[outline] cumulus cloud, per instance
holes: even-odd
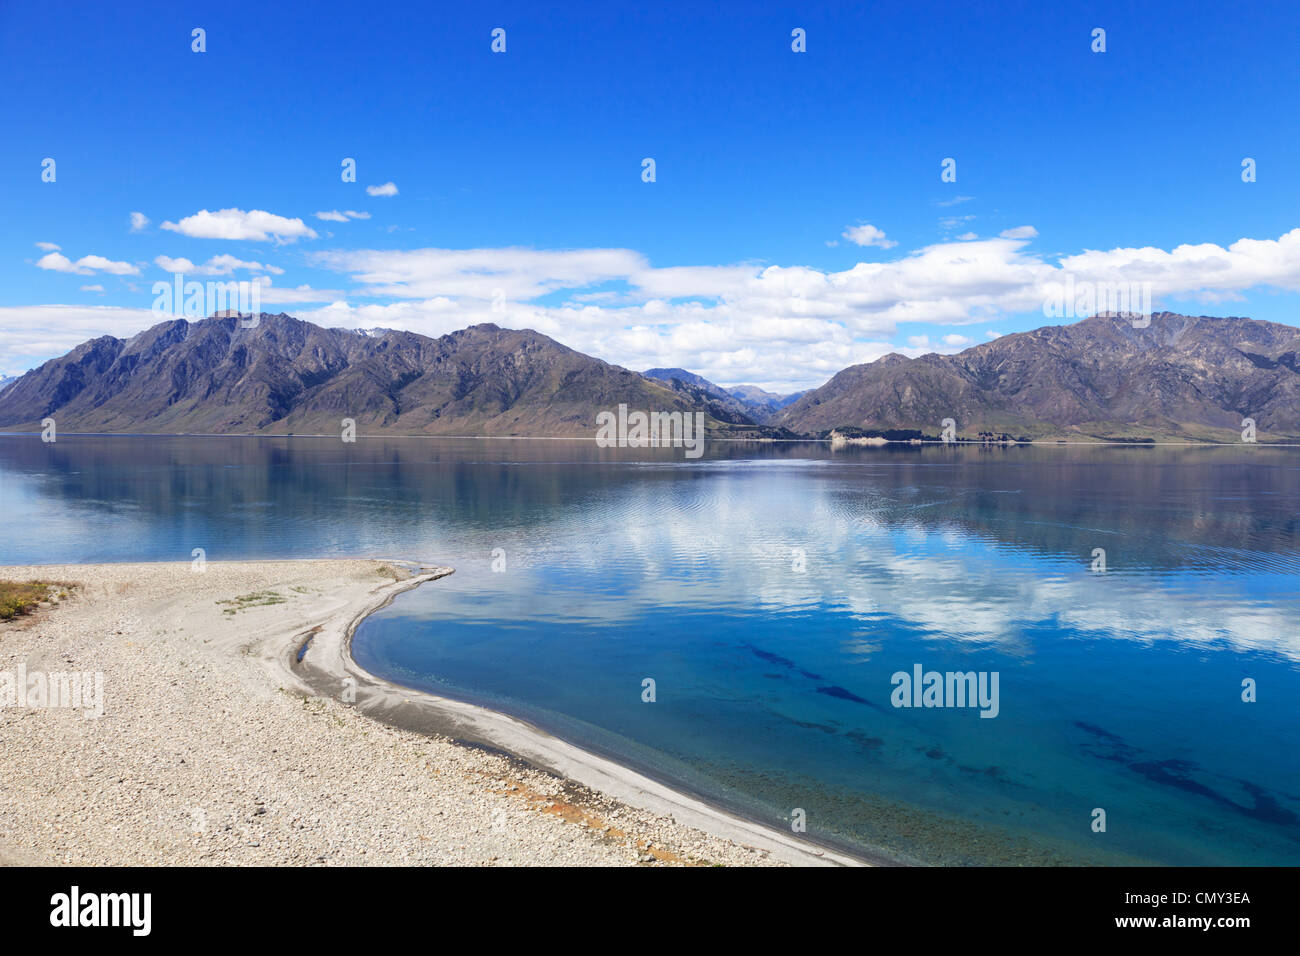
[[[366,191],[369,196],[376,197],[390,197],[398,195],[398,189],[394,183],[390,181],[381,185],[371,185],[366,187]]]
[[[199,265],[184,257],[174,258],[163,255],[156,256],[154,263],[165,271],[190,275],[203,275],[216,276],[229,275],[238,270],[244,270],[252,272],[269,272],[273,274],[283,274],[283,269],[273,265],[266,265],[253,261],[244,261],[228,254],[221,254],[210,258],[206,263]]]
[[[1005,230],[1000,233],[1001,238],[1014,239],[1031,239],[1038,236],[1038,231],[1032,225],[1026,225]]]
[[[195,238],[255,241],[295,242],[300,238],[316,238],[317,234],[299,218],[282,217],[263,210],[244,211],[237,208],[228,208],[214,212],[204,209],[177,222],[163,221],[161,228]]]
[[[346,277],[337,288],[279,288],[263,282],[263,302],[319,306],[294,313],[327,326],[400,328],[436,336],[480,322],[538,330],[574,348],[626,367],[682,366],[723,384],[753,383],[781,392],[817,385],[846,366],[876,359],[890,352],[955,351],[974,343],[976,335],[960,326],[994,323],[1009,315],[1039,313],[1061,283],[1150,281],[1157,305],[1160,297],[1231,297],[1256,287],[1300,292],[1300,228],[1275,239],[1241,239],[1225,247],[1211,244],[1082,251],[1056,260],[1028,250],[1029,238],[995,238],[939,242],[881,262],[860,262],[842,271],[823,271],[806,266],[751,263],[657,267],[636,250],[615,248],[544,250],[514,247],[470,249],[336,250],[307,254],[306,264]],[[893,340],[901,333],[928,333],[900,349]],[[256,266],[213,258],[203,268]],[[62,259],[62,271],[74,271],[78,265]]]
[[[884,249],[888,249],[896,246],[897,242],[887,239],[884,231],[870,224],[862,224],[855,226],[847,227],[841,236],[859,246],[874,246]]]
[[[614,249],[559,252],[521,249],[441,250],[326,252],[312,258],[323,267],[352,273],[366,296],[409,300],[361,306],[341,300],[303,318],[344,327],[385,326],[438,335],[478,322],[533,328],[587,353],[634,368],[681,364],[727,385],[747,381],[784,391],[819,383],[845,366],[874,359],[897,349],[885,338],[895,330],[895,319],[856,308],[874,304],[867,288],[880,280],[854,271],[826,274],[808,268],[749,265],[653,268],[638,252]],[[534,299],[573,290],[563,303],[543,306]],[[498,291],[505,301],[503,307],[493,300]],[[941,274],[946,266],[937,262],[932,268]]]
[[[20,374],[51,357],[61,355],[89,339],[108,334],[126,338],[157,323],[158,318],[150,308],[123,308],[108,306],[70,305],[0,306],[0,374]]]
[[[346,298],[346,293],[339,290],[329,290],[315,289],[305,284],[294,287],[274,287],[269,277],[263,276],[260,281],[262,286],[259,291],[260,301],[263,306],[276,305],[318,303],[332,303]]]
[[[172,258],[164,255],[160,255],[155,258],[154,263],[165,271],[177,273],[192,273],[197,271],[197,268],[193,262],[187,258]]]
[[[1060,259],[1061,270],[1087,276],[1094,281],[1151,281],[1155,295],[1198,294],[1214,298],[1231,295],[1261,284],[1292,291],[1300,291],[1300,231],[1298,227],[1276,240],[1240,239],[1225,248],[1213,243],[1179,245],[1170,251],[1149,247],[1103,251],[1090,250]]]
[[[1242,239],[1226,248],[1210,244],[1173,249],[1129,248],[1085,252],[1053,262],[1026,250],[1028,238],[997,238],[933,244],[887,262],[857,264],[841,272],[824,272],[806,267],[751,264],[654,268],[642,254],[624,248],[547,251],[515,248],[333,251],[310,257],[316,265],[350,275],[359,286],[350,295],[395,300],[373,305],[337,300],[319,312],[322,321],[341,326],[384,326],[440,334],[478,322],[533,328],[598,357],[630,367],[683,366],[725,384],[747,381],[773,388],[814,386],[847,365],[872,360],[897,349],[888,340],[906,323],[960,326],[1038,311],[1067,275],[1077,282],[1150,280],[1154,296],[1210,296],[1264,286],[1300,292],[1300,232],[1299,228],[1275,240]],[[937,342],[938,350],[957,350],[974,342],[965,335]]]
[[[150,219],[141,212],[130,212],[130,228],[132,232],[136,232],[143,231],[150,223]]]
[[[42,241],[34,243],[37,247],[45,251],[57,251],[62,248],[56,243]]]
[[[131,263],[111,260],[99,255],[86,255],[74,262],[59,252],[49,252],[35,263],[38,267],[45,270],[84,275],[88,275],[97,272],[104,272],[116,275],[139,275],[139,269]]]

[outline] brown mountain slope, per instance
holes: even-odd
[[[479,325],[436,339],[398,330],[374,334],[322,328],[286,315],[263,315],[255,328],[243,328],[235,317],[166,321],[127,340],[105,337],[92,340],[26,374],[0,394],[0,427],[28,429],[53,416],[59,429],[72,432],[235,433],[339,433],[342,418],[354,418],[360,431],[414,434],[593,436],[596,412],[626,403],[632,410],[693,411],[682,397],[632,372],[576,352],[538,333]],[[707,427],[733,434],[755,431],[748,420],[723,426],[706,416]]]
[[[1085,439],[1135,437],[1239,441],[1244,417],[1256,420],[1259,440],[1300,439],[1300,328],[1242,318],[1191,317],[1160,312],[1142,329],[1124,317],[1096,316],[1073,324],[1008,335],[950,356],[930,354],[912,360],[894,353],[872,363],[849,367],[784,410],[771,423],[806,434],[823,434],[834,428],[915,429],[937,436],[944,418],[955,418],[959,435],[972,437],[982,430],[1027,437]]]

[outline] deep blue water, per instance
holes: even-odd
[[[596,450],[591,443],[400,439],[345,444],[325,439],[103,438],[0,437],[0,506],[11,520],[0,534],[0,563],[184,559],[201,546],[209,559],[366,554],[454,565],[457,574],[408,593],[359,628],[354,651],[366,668],[412,685],[494,705],[780,826],[802,809],[810,836],[920,862],[1300,864],[1300,587],[1300,449],[1253,447],[1077,447],[828,449],[821,445],[713,445],[700,462],[665,451]],[[975,708],[895,708],[890,675],[922,670],[998,673],[999,715],[985,720]],[[1244,678],[1256,682],[1257,702],[1242,701]],[[1106,571],[1091,570],[1095,548],[1105,549]],[[1096,808],[1106,811],[1106,832],[1091,829]],[[655,702],[642,701],[644,679],[655,681]]]

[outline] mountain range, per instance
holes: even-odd
[[[936,438],[944,418],[954,418],[958,437],[973,439],[988,432],[1038,440],[1240,440],[1243,417],[1256,420],[1259,441],[1300,439],[1300,328],[1255,320],[1158,313],[1140,328],[1127,318],[1099,315],[1071,324],[1003,336],[953,355],[890,356],[844,369],[819,388],[783,397],[750,385],[724,388],[683,369],[651,369],[642,374],[587,356],[536,332],[480,324],[436,339],[405,331],[326,329],[284,314],[262,314],[250,329],[235,316],[167,320],[128,339],[97,337],[0,387],[0,429],[30,431],[50,417],[66,432],[294,434],[336,434],[344,417],[354,419],[359,433],[591,437],[597,412],[626,404],[631,410],[704,412],[708,433],[716,437],[826,437],[833,431],[862,436],[913,431]]]
[[[731,414],[748,418],[759,424],[765,424],[772,420],[777,413],[806,393],[802,392],[786,395],[776,394],[751,385],[727,387],[718,386],[699,375],[680,368],[655,368],[644,371],[641,375],[666,385],[693,402],[702,403],[714,402]]]
[[[703,411],[671,390],[633,372],[581,354],[539,333],[480,324],[436,339],[406,331],[326,329],[290,316],[261,314],[252,328],[237,316],[167,320],[127,340],[108,336],[93,339],[31,371],[0,393],[0,427],[32,428],[50,416],[61,430],[72,432],[338,434],[342,418],[352,419],[360,433],[509,436],[592,434],[595,411],[624,403],[643,410]],[[707,416],[705,426],[712,434],[758,433],[749,418],[733,423]]]

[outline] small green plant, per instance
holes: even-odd
[[[68,597],[68,589],[76,586],[68,582],[58,582],[42,580],[31,580],[23,582],[10,580],[0,580],[0,620],[9,621],[21,615],[28,614],[44,601],[55,602]]]
[[[263,591],[253,592],[230,599],[216,601],[220,605],[229,605],[223,608],[223,613],[232,616],[239,611],[252,607],[263,606],[285,603],[287,599],[275,591]]]

